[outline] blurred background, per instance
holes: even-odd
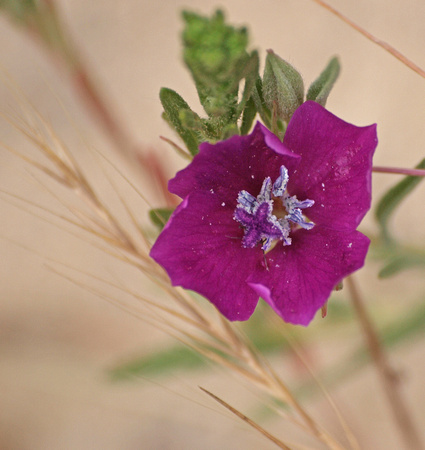
[[[195,370],[169,369],[161,375],[141,375],[130,381],[111,382],[107,371],[125,361],[169,348],[176,343],[164,333],[55,272],[70,274],[84,285],[84,273],[94,273],[105,280],[111,278],[142,293],[145,287],[138,274],[94,247],[84,233],[7,194],[12,194],[60,214],[64,209],[55,192],[55,185],[4,148],[0,154],[1,199],[0,280],[0,449],[266,449],[274,446],[199,391],[198,384],[209,389],[282,438],[319,448],[282,419],[261,410],[261,397],[253,395],[245,382],[209,365]],[[333,55],[339,55],[343,70],[327,104],[327,109],[356,126],[378,123],[379,144],[374,165],[413,167],[424,157],[425,127],[425,80],[310,0],[214,1],[179,0],[155,2],[140,0],[111,1],[57,0],[59,15],[111,108],[145,154],[153,151],[167,163],[168,178],[186,164],[158,136],[178,140],[162,120],[158,92],[162,86],[177,90],[196,111],[201,112],[193,84],[181,60],[181,9],[190,9],[209,16],[218,7],[223,8],[230,23],[249,26],[252,48],[258,48],[262,62],[269,47],[300,70],[308,87]],[[159,190],[142,179],[140,169],[117,152],[78,95],[66,70],[49,54],[38,39],[3,13],[0,17],[1,115],[19,114],[22,94],[50,121],[99,192],[120,214],[119,200],[110,194],[109,175],[117,184],[123,181],[98,154],[104,155],[149,197],[154,207],[164,206]],[[374,369],[368,365],[328,388],[364,449],[402,449]],[[392,44],[419,65],[425,68],[425,3],[420,0],[331,0],[331,4],[374,35]],[[370,257],[364,269],[356,277],[376,321],[382,326],[425,301],[423,269],[415,269],[382,281],[376,277],[383,263]],[[305,347],[312,368],[320,371],[363,343],[361,333],[355,323],[338,325],[338,305],[350,305],[345,290],[331,298],[327,320],[316,319],[310,328],[295,331]],[[402,371],[403,392],[419,426],[425,419],[425,363],[424,337],[418,333],[391,349],[391,362]],[[404,245],[419,246],[425,242],[424,205],[425,185],[420,185],[404,203],[392,223],[393,232]],[[0,119],[0,143],[37,160],[34,148],[4,118]],[[295,356],[277,349],[269,356],[284,380],[295,381],[306,375]],[[302,400],[312,413],[337,436],[343,435],[336,418],[321,394]],[[373,188],[374,204],[401,176],[374,173]],[[123,193],[140,220],[146,220],[146,206],[123,182]],[[378,233],[373,214],[368,215],[359,229],[373,237]]]

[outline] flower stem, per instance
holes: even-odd
[[[398,174],[414,176],[425,176],[425,170],[419,169],[400,168],[386,167],[378,166],[374,166],[372,169],[373,172],[382,173]]]
[[[399,378],[397,374],[390,364],[372,322],[369,317],[358,289],[352,277],[348,277],[346,281],[353,305],[359,319],[370,354],[379,375],[396,423],[407,448],[414,450],[419,450],[423,448],[419,434],[416,429],[414,423],[400,389]]]

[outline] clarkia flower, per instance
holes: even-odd
[[[260,296],[288,323],[307,325],[326,302],[335,286],[345,277],[363,266],[370,239],[355,230],[370,207],[372,156],[377,145],[376,126],[357,127],[341,120],[316,103],[309,101],[299,107],[289,123],[283,143],[259,122],[250,135],[232,137],[216,144],[202,143],[199,153],[188,167],[178,173],[169,183],[169,190],[183,199],[155,243],[151,251],[152,258],[165,268],[173,284],[196,291],[206,297],[229,320],[245,320],[251,317]]]

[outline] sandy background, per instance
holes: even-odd
[[[29,215],[30,207],[3,194],[0,203],[1,224],[0,257],[0,449],[244,449],[275,448],[261,437],[198,392],[197,385],[206,386],[249,414],[255,403],[247,398],[247,387],[237,379],[212,371],[177,373],[158,380],[150,379],[122,385],[110,385],[104,370],[131,355],[144,354],[169,343],[162,333],[53,273],[47,266],[60,267],[56,261],[107,277],[113,277],[136,289],[145,289],[138,277],[82,240],[63,230],[72,230],[38,211]],[[374,164],[412,167],[423,157],[425,137],[425,81],[309,0],[272,0],[254,1],[230,0],[221,3],[233,23],[251,26],[252,48],[259,48],[262,58],[269,47],[300,69],[308,86],[333,54],[340,54],[343,71],[327,105],[330,111],[359,126],[377,122],[380,142]],[[198,101],[188,73],[180,62],[180,10],[185,7],[207,14],[220,4],[211,1],[147,0],[104,1],[62,0],[58,3],[65,22],[114,109],[144,148],[155,148],[170,161],[170,175],[184,164],[159,140],[158,135],[174,136],[160,118],[159,88],[165,86],[177,90],[195,109]],[[79,101],[68,80],[31,37],[0,16],[0,66],[50,121],[104,195],[110,188],[104,180],[104,167],[90,147],[102,152],[138,184],[138,172],[117,155]],[[371,32],[395,46],[424,68],[425,4],[422,0],[389,1],[385,0],[335,0],[331,3]],[[333,392],[364,449],[401,449],[374,372],[367,369]],[[62,205],[42,185],[53,188],[10,153],[0,151],[0,189],[61,213]],[[423,299],[423,279],[419,271],[384,282],[375,280],[378,267],[371,262],[359,276],[368,300],[395,308],[402,302]],[[393,356],[394,365],[405,368],[405,394],[419,421],[425,421],[423,381],[425,374],[423,342],[416,341],[398,349]],[[423,198],[424,185],[404,204],[394,224],[402,240],[412,243],[425,241]],[[0,141],[35,158],[32,147],[4,121],[0,120]],[[317,358],[325,360],[345,351],[343,346],[327,338],[317,345]],[[0,83],[0,113],[16,111],[16,101],[5,81]],[[325,424],[338,435],[336,420],[322,400],[310,405]],[[398,177],[374,175],[374,200]],[[281,419],[275,419],[262,423],[285,439],[289,431]],[[362,227],[366,233],[376,231],[372,217],[367,217]],[[128,194],[130,203],[137,211],[141,201]],[[144,187],[153,198],[151,186]]]

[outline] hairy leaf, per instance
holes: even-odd
[[[253,98],[251,97],[246,104],[244,109],[242,118],[242,122],[240,130],[241,135],[245,135],[248,134],[252,126],[252,124],[254,120],[257,113],[257,111]]]
[[[332,88],[339,75],[340,71],[340,65],[338,57],[333,57],[318,78],[313,82],[309,88],[306,96],[307,100],[311,100],[315,101],[323,106],[325,106],[327,99]]]
[[[164,117],[171,126],[175,129],[186,145],[191,154],[194,155],[198,154],[199,141],[197,133],[193,130],[185,126],[181,120],[182,112],[187,112],[196,116],[182,97],[173,90],[166,88],[162,88],[160,91],[160,99],[164,109]]]

